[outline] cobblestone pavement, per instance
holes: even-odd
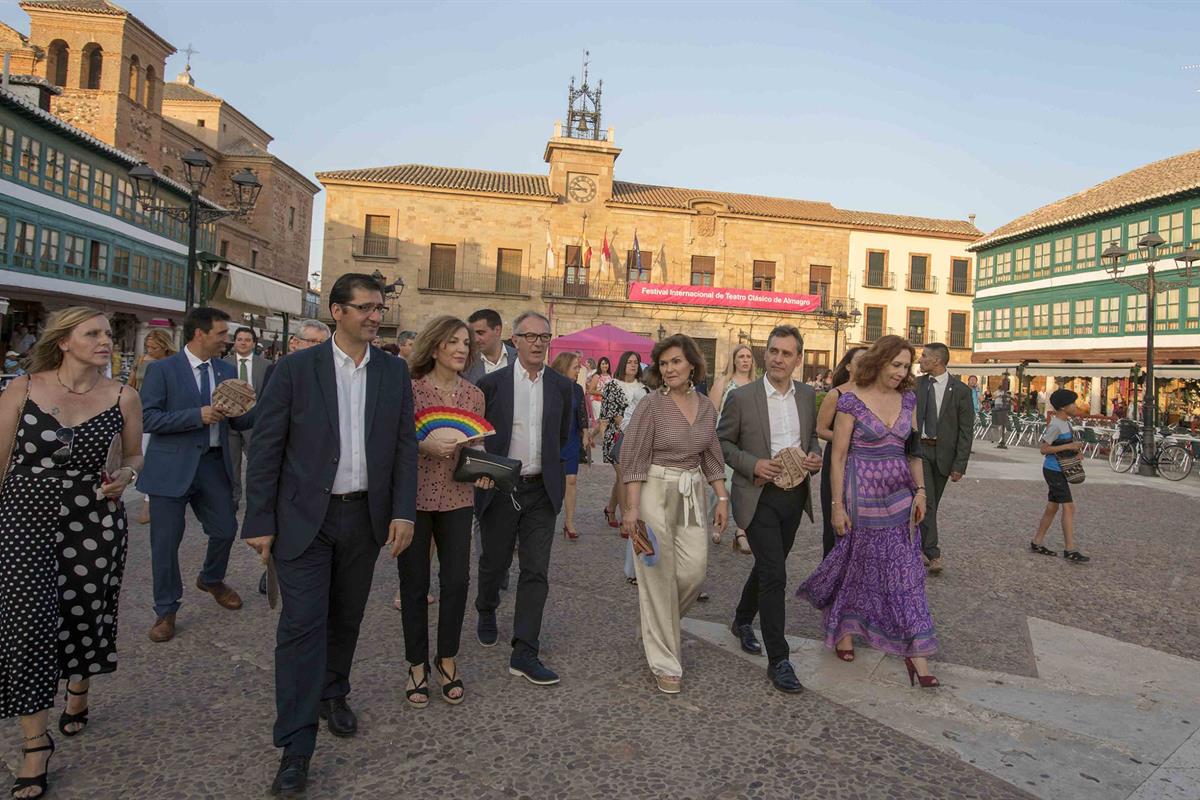
[[[623,543],[599,513],[611,483],[610,466],[582,468],[578,543],[556,538],[543,640],[543,659],[564,676],[558,687],[540,688],[508,675],[505,648],[483,649],[473,639],[475,613],[469,605],[459,662],[468,701],[453,708],[435,698],[428,709],[414,711],[403,702],[405,672],[399,614],[390,606],[397,582],[394,562],[381,555],[355,664],[350,703],[360,716],[360,735],[338,740],[321,731],[308,794],[315,798],[446,796],[478,798],[1016,798],[1032,796],[1016,785],[975,767],[943,748],[924,744],[812,690],[792,698],[772,691],[763,668],[691,635],[685,636],[685,691],[675,698],[656,693],[634,634],[637,596],[621,575]],[[1077,489],[1081,546],[1094,560],[1084,567],[1028,553],[1027,544],[1046,495],[1035,461],[981,452],[975,463],[986,476],[949,487],[941,514],[946,572],[928,583],[944,661],[995,672],[1036,675],[1025,618],[1029,615],[1191,659],[1200,658],[1200,552],[1192,497],[1137,486],[1085,484]],[[119,670],[93,684],[91,725],[83,736],[60,743],[50,776],[57,798],[248,798],[265,796],[278,760],[270,738],[273,715],[273,639],[276,616],[254,589],[260,569],[247,547],[236,545],[229,580],[247,600],[242,611],[228,612],[191,587],[186,593],[175,641],[157,646],[145,638],[151,622],[148,529],[134,523],[122,598]],[[728,623],[751,560],[731,552],[728,538],[710,553],[708,600],[689,614],[699,622]],[[789,564],[789,584],[795,586],[820,559],[819,526],[805,521]],[[818,613],[789,599],[788,634],[816,638]],[[185,577],[194,574],[202,558],[203,537],[192,519],[181,553]],[[916,705],[939,702],[903,683],[888,688]],[[512,598],[506,594],[500,616],[502,639],[510,629]],[[12,725],[4,758],[13,766],[19,741]]]

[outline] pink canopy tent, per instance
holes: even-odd
[[[578,352],[584,359],[593,358],[598,362],[602,356],[607,356],[615,369],[617,360],[622,352],[632,350],[639,354],[643,362],[648,362],[655,341],[647,337],[638,335],[609,324],[603,324],[554,339],[550,349],[551,358],[562,352]]]

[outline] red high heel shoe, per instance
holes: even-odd
[[[579,533],[570,529],[565,524],[562,531],[565,538],[573,541],[579,539]]]
[[[606,505],[603,510],[605,518],[609,526],[613,528],[617,528],[620,527],[619,522],[617,521],[615,512],[609,510],[609,509]]]
[[[853,648],[845,649],[840,649],[835,646],[835,653],[838,658],[845,662],[853,662],[855,659],[855,652]]]
[[[940,686],[940,683],[936,677],[932,675],[924,676],[918,674],[911,658],[905,657],[905,663],[910,681],[910,686],[914,686],[918,681],[922,688],[935,688]]]

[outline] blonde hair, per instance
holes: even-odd
[[[558,354],[554,359],[551,365],[552,369],[565,377],[573,362],[581,359],[580,354],[574,352],[566,351]]]
[[[736,370],[736,359],[740,351],[745,350],[750,352],[752,358],[751,377],[753,377],[755,365],[754,362],[754,355],[752,347],[743,343],[741,343],[733,347],[722,374],[725,379],[731,380],[735,374]]]
[[[101,311],[92,307],[80,306],[72,306],[61,310],[51,315],[45,328],[30,351],[26,369],[29,374],[59,369],[63,361],[63,352],[58,345],[70,335],[76,327],[97,317],[108,317]]]
[[[146,342],[155,342],[161,347],[167,356],[174,355],[177,351],[175,347],[173,338],[169,332],[162,328],[155,328],[148,332],[145,338]]]
[[[470,364],[475,354],[475,347],[467,323],[451,315],[443,315],[430,320],[417,335],[414,341],[413,350],[408,359],[409,369],[413,379],[421,378],[433,371],[436,352],[455,333],[460,330],[466,330],[468,347],[467,364]]]

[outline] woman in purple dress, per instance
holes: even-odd
[[[925,570],[922,563],[919,532],[913,532],[925,513],[926,497],[919,445],[905,447],[915,426],[915,399],[911,366],[916,352],[904,338],[891,335],[880,338],[857,362],[852,389],[842,393],[837,402],[831,474],[833,527],[839,538],[835,547],[796,592],[822,611],[826,643],[844,661],[854,660],[853,637],[857,636],[875,649],[904,657],[911,683],[930,688],[940,684],[929,672],[927,657],[938,650],[925,590]]]

